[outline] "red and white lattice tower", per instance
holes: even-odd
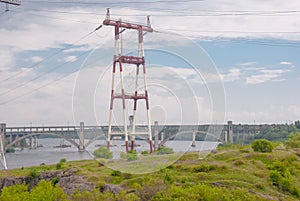
[[[128,138],[131,137],[131,150],[135,149],[134,148],[135,135],[148,135],[150,146],[150,153],[152,153],[152,142],[151,123],[149,107],[149,101],[147,88],[146,71],[144,52],[143,42],[143,38],[144,32],[154,32],[150,24],[149,15],[147,18],[147,25],[136,24],[134,23],[124,22],[119,19],[111,19],[109,10],[108,8],[105,20],[103,21],[103,25],[114,26],[115,30],[115,41],[114,50],[112,80],[112,85],[110,101],[109,122],[108,134],[107,139],[107,148],[110,149],[110,140],[112,135],[125,135],[125,140],[126,152],[128,152],[129,146],[128,142]],[[122,55],[120,35],[122,31],[127,29],[132,29],[137,30],[138,34],[138,52],[137,56],[128,56]],[[122,99],[124,129],[120,132],[112,131],[112,116],[114,105],[114,99]],[[136,65],[135,86],[135,90],[133,93],[129,93],[125,92],[124,85],[123,73],[125,69],[123,64],[129,64]],[[141,132],[136,131],[136,119],[137,101],[139,100],[145,100],[147,115],[147,131]],[[127,98],[133,100],[133,114],[132,129],[128,132],[127,116],[126,111],[126,102]],[[120,93],[116,93],[115,88],[115,77],[117,66],[119,67],[120,77],[120,84],[121,89]],[[143,87],[144,89],[142,94],[138,94],[138,83],[139,77],[140,67],[142,67],[143,73]]]

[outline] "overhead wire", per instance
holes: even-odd
[[[40,3],[59,4],[72,4],[91,5],[115,5],[134,4],[142,4],[165,3],[185,3],[188,1],[184,0],[160,0],[142,1],[122,1],[116,2],[112,1],[108,2],[95,2],[77,1],[52,1],[32,0],[28,0],[25,2]],[[204,0],[189,0],[189,2],[202,2],[206,0]]]
[[[87,34],[83,36],[77,40],[63,48],[44,58],[40,61],[28,67],[24,67],[29,70],[37,68],[39,65],[50,59],[64,51],[69,48],[76,45],[77,43],[86,38],[92,34],[99,29],[96,28],[94,31],[90,32]],[[0,83],[2,83],[11,79],[24,73],[24,71],[20,71],[2,80],[0,80]],[[99,30],[101,28],[100,26]]]
[[[57,78],[46,83],[30,91],[19,95],[2,102],[0,102],[0,105],[5,105],[9,103],[14,101],[31,94],[36,92],[43,88],[47,87],[48,86],[65,78],[75,73],[80,71],[82,69],[76,69],[74,70],[69,73]],[[89,63],[90,65],[95,63],[99,61],[97,60],[95,60],[94,63]]]
[[[63,76],[48,82],[48,83],[45,84],[26,93],[19,95],[7,100],[0,103],[0,105],[4,105],[20,98],[26,96],[35,92],[53,83],[63,79],[64,78],[80,70],[81,69],[76,69],[73,71],[70,72],[72,73],[69,73]],[[71,62],[72,61],[67,61],[63,63],[54,68],[53,68],[46,72],[36,77],[29,80],[21,85],[19,85],[1,94],[0,95],[0,96],[11,92],[28,84],[44,76],[48,73],[53,71]],[[89,33],[97,33],[95,32],[104,26],[101,23],[99,26],[94,29],[95,30]],[[78,58],[79,58],[89,53],[90,52],[84,52],[77,57]]]
[[[0,93],[0,97],[1,96],[5,95],[15,90],[25,86],[30,83],[43,77],[49,73],[50,73],[66,65],[67,64],[73,62],[71,61],[66,61],[59,65],[53,68],[52,68],[45,72],[31,79],[16,86],[2,93]],[[84,52],[78,56],[76,57],[79,58],[87,54],[89,52]]]

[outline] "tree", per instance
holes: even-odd
[[[51,182],[52,181],[49,181],[41,180],[38,184],[31,192],[31,200],[34,201],[41,201],[45,200],[50,201],[65,201],[67,200],[67,196],[64,192],[63,188],[60,187],[56,185],[54,187]]]
[[[294,132],[290,134],[288,140],[286,142],[286,146],[290,148],[300,148],[300,132]]]
[[[3,188],[0,197],[0,201],[25,201],[30,200],[30,195],[28,191],[28,187],[26,185],[22,184],[17,184],[17,185],[6,187]]]
[[[107,148],[103,147],[101,147],[97,149],[93,152],[93,155],[97,158],[111,159],[113,156],[112,152],[110,152]]]
[[[261,139],[259,140],[254,140],[256,141],[252,142],[252,146],[251,144],[253,150],[256,152],[272,152],[273,148],[273,146],[271,142],[265,139]]]

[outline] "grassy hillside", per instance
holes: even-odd
[[[108,168],[96,160],[79,161],[69,162],[62,162],[57,165],[43,166],[28,168],[24,168],[6,171],[1,171],[1,177],[16,177],[32,175],[38,176],[40,172],[61,169],[76,169],[76,175],[83,175],[86,181],[94,183],[95,187],[95,191],[85,192],[79,192],[66,196],[65,199],[74,200],[300,200],[300,149],[287,149],[279,146],[274,149],[272,153],[263,153],[253,152],[250,147],[239,147],[235,146],[220,149],[212,152],[205,159],[199,160],[199,153],[188,153],[183,156],[175,163],[154,173],[133,175],[134,174],[123,173]],[[10,187],[4,189],[8,192]],[[126,162],[122,160],[120,164]],[[59,188],[56,184],[55,188]],[[109,184],[110,188],[106,188]]]

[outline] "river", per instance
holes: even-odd
[[[96,145],[105,145],[105,140],[97,140],[95,141],[87,147],[85,152],[79,152],[77,148],[73,146],[65,148],[54,148],[54,146],[60,145],[62,139],[58,138],[43,138],[38,140],[38,143],[43,146],[36,149],[30,149],[26,148],[21,151],[17,151],[14,153],[7,153],[6,157],[8,169],[13,169],[17,168],[33,166],[37,166],[43,163],[46,164],[54,164],[58,163],[60,159],[65,158],[69,161],[82,160],[89,159],[93,159],[92,152],[99,147]],[[203,150],[211,150],[215,149],[218,143],[216,142],[210,142],[196,141],[196,146],[191,148],[191,141],[170,141],[166,143],[166,147],[171,147],[176,152],[200,151]],[[111,142],[117,146],[111,147],[111,151],[113,152],[114,158],[119,158],[120,152],[125,150],[124,141],[113,141]],[[139,152],[145,150],[149,150],[149,145],[146,141],[137,140],[136,144],[141,145],[135,148]],[[0,165],[0,169],[4,169],[1,163]]]

